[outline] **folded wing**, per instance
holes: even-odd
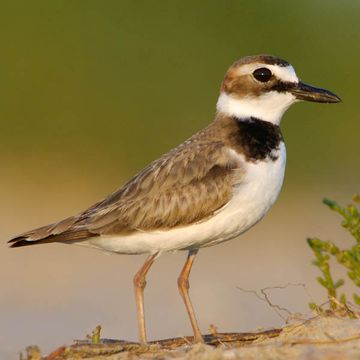
[[[42,227],[20,235],[9,241],[13,247],[28,245],[36,243],[79,241],[92,237],[104,235],[120,235],[140,231],[164,230],[179,226],[184,226],[204,220],[226,204],[231,199],[235,177],[238,179],[240,173],[239,164],[225,145],[220,141],[207,141],[200,133],[154,162],[147,167],[117,191],[80,214],[66,219],[60,222]]]

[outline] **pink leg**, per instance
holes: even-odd
[[[141,343],[147,343],[144,312],[144,289],[146,285],[146,281],[145,279],[148,272],[150,268],[154,262],[158,254],[157,252],[156,254],[149,256],[146,260],[144,264],[136,274],[133,280],[134,287],[137,312],[138,321],[139,337]]]
[[[194,334],[194,338],[195,342],[199,343],[204,341],[199,328],[193,308],[191,302],[189,295],[189,283],[188,278],[195,258],[197,254],[198,250],[190,250],[186,261],[178,279],[178,287],[181,295],[184,302],[190,319]]]

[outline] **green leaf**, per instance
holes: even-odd
[[[354,302],[357,303],[355,304],[360,306],[360,296],[356,295],[358,294],[353,294]]]
[[[335,282],[334,287],[336,289],[344,285],[344,281],[343,279],[339,279],[339,280]]]
[[[359,194],[355,194],[354,196],[353,194],[352,200],[356,203],[360,204],[360,195]]]

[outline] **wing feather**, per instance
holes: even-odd
[[[85,214],[86,227],[89,231],[104,235],[117,234],[122,232],[136,231],[163,230],[178,226],[188,225],[206,219],[229,201],[232,195],[234,176],[234,170],[238,165],[231,156],[227,148],[221,143],[196,144],[196,149],[192,152],[191,146],[187,146],[185,151],[178,149],[176,154],[171,154],[166,158],[152,164],[116,193],[90,209]]]

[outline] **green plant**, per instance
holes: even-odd
[[[98,324],[94,330],[93,330],[91,335],[86,335],[86,338],[90,340],[92,345],[96,344],[100,344],[101,342],[101,326],[99,325]]]
[[[334,201],[325,198],[323,202],[332,210],[340,214],[343,218],[341,225],[352,235],[355,240],[355,244],[349,249],[341,249],[331,241],[326,241],[315,238],[307,238],[308,243],[314,253],[315,257],[313,264],[318,267],[322,275],[317,278],[318,281],[327,291],[331,309],[336,310],[342,306],[346,306],[346,298],[345,294],[338,295],[338,290],[344,283],[344,279],[334,280],[330,270],[330,259],[335,258],[337,262],[346,268],[349,279],[358,287],[360,287],[360,213],[358,207],[353,203],[343,208]],[[352,294],[355,304],[360,305],[360,296],[356,294]],[[356,194],[353,198],[354,203],[360,205],[360,196]],[[318,309],[317,304],[311,303],[310,307],[314,309]]]

